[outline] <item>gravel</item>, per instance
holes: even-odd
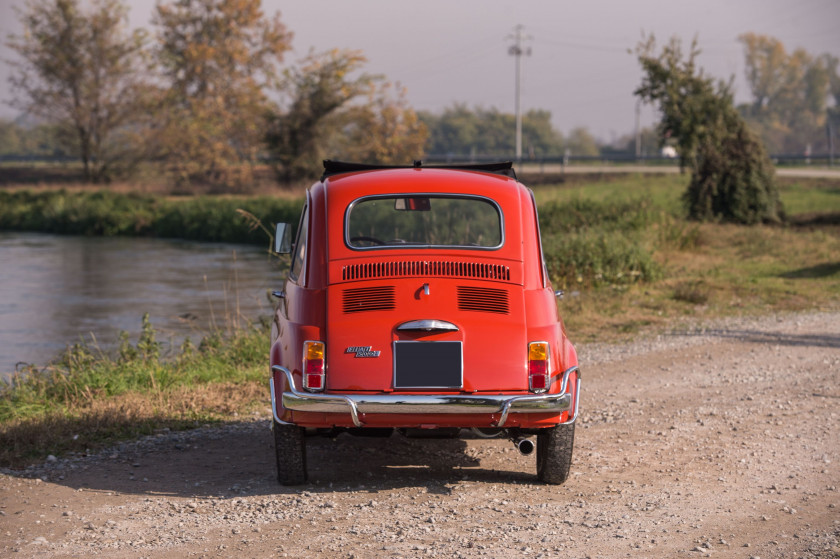
[[[686,324],[658,336],[618,345],[589,344],[578,347],[583,373],[583,398],[570,479],[561,487],[536,483],[534,455],[522,457],[508,440],[471,438],[447,440],[354,438],[308,439],[309,484],[288,488],[275,484],[269,420],[265,414],[222,427],[160,433],[82,457],[52,457],[28,470],[0,472],[0,555],[19,557],[79,557],[93,554],[114,557],[328,556],[333,557],[702,557],[819,558],[840,557],[840,487],[838,420],[840,408],[840,313],[824,312],[722,320],[705,324]]]

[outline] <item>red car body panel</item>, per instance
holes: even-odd
[[[535,395],[529,390],[528,342],[549,342],[549,366],[555,376],[546,394],[570,393],[573,406],[561,413],[519,413],[513,407],[503,426],[530,429],[543,428],[574,420],[578,396],[577,355],[564,330],[542,258],[535,203],[531,191],[512,178],[476,171],[407,168],[346,173],[317,182],[307,193],[306,247],[300,275],[285,282],[285,295],[275,312],[270,359],[272,367],[276,420],[308,428],[369,427],[441,428],[446,427],[491,427],[499,425],[502,413],[360,413],[355,421],[349,412],[291,410],[284,406],[284,394],[292,389],[280,367],[289,371],[297,390],[301,390],[304,341],[315,340],[325,343],[325,395],[471,395]],[[502,212],[503,244],[497,248],[447,247],[350,247],[346,236],[348,210],[363,197],[398,195],[466,195],[493,201]],[[442,388],[400,389],[395,385],[395,343],[413,341],[462,343],[462,384]],[[419,320],[437,320],[453,325],[457,330],[400,330],[400,325]]]

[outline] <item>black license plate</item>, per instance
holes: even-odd
[[[394,342],[394,349],[395,362],[394,367],[394,388],[399,389],[457,389],[463,387],[462,342]]]

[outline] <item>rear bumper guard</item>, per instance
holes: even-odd
[[[567,424],[573,423],[577,419],[579,404],[580,374],[578,366],[572,367],[563,372],[560,392],[555,394],[533,394],[516,396],[498,395],[431,394],[427,395],[405,394],[318,394],[298,391],[295,387],[293,376],[288,369],[275,365],[271,371],[285,375],[287,388],[282,395],[282,404],[285,409],[304,412],[335,413],[349,413],[355,427],[365,426],[360,416],[369,414],[502,414],[494,427],[503,428],[510,413],[560,413],[572,410]],[[278,416],[273,374],[270,384],[272,410],[275,422],[284,423]],[[571,373],[577,373],[574,397],[567,390]]]

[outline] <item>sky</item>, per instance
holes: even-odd
[[[510,113],[515,111],[515,57],[508,54],[517,24],[522,26],[530,56],[522,56],[521,102],[523,111],[538,109],[551,111],[553,125],[565,134],[577,127],[585,127],[602,142],[634,132],[637,103],[632,91],[641,83],[641,67],[630,52],[645,34],[653,33],[661,45],[674,35],[681,38],[686,48],[696,36],[702,52],[698,60],[707,75],[727,80],[734,75],[736,102],[748,101],[750,95],[744,75],[744,52],[737,36],[748,31],[778,38],[790,52],[800,47],[812,54],[832,53],[840,58],[840,0],[586,0],[424,0],[418,3],[399,0],[263,0],[263,9],[268,15],[280,11],[282,20],[294,34],[293,48],[285,60],[292,63],[310,52],[341,48],[361,50],[369,60],[363,70],[402,84],[407,90],[407,100],[415,109],[439,112],[458,103]],[[0,0],[0,35],[21,32],[12,5],[23,6],[23,0]],[[156,0],[132,0],[129,24],[149,28]],[[8,65],[0,62],[0,101],[10,101]],[[640,107],[642,126],[649,126],[658,118],[654,107]],[[17,113],[5,104],[0,105],[0,117],[14,117]],[[7,59],[13,54],[3,45],[0,59]]]

